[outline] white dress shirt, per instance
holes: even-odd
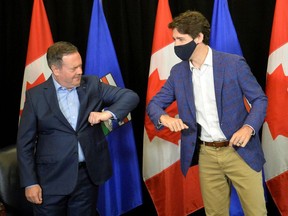
[[[212,56],[212,51],[209,46],[208,54],[204,62],[200,68],[194,67],[190,61],[190,68],[192,72],[192,77],[194,96],[195,100],[196,112],[196,117],[197,123],[201,124],[201,131],[200,140],[208,142],[226,140],[226,138],[220,127],[219,123],[219,119],[217,109],[215,93],[214,84]]]

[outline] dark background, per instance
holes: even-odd
[[[158,0],[103,0],[103,7],[117,55],[125,86],[137,92],[141,99],[139,106],[132,112],[132,116],[140,170],[142,170],[142,155],[144,120],[146,93],[155,19]],[[0,147],[15,144],[17,132],[23,74],[24,73],[33,1],[34,0],[0,0],[0,64],[2,88],[2,127],[1,134],[3,138]],[[271,30],[274,12],[275,0],[228,0],[230,11],[238,36],[244,56],[261,86],[265,89],[266,71]],[[78,47],[83,59],[83,65],[85,65],[86,50],[93,0],[43,0],[49,21],[54,41],[64,40],[72,42]],[[214,0],[169,0],[172,17],[187,10],[200,10],[211,22]],[[157,215],[154,206],[143,182],[143,205],[124,215]],[[268,193],[268,214],[276,216],[280,214]],[[191,215],[204,215],[203,209]]]

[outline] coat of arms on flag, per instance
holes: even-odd
[[[114,131],[117,127],[121,126],[131,120],[131,113],[129,113],[126,118],[125,118],[121,121],[115,123],[110,119],[107,121],[103,122],[101,126],[102,126],[102,130],[103,130],[105,135],[106,135],[112,131],[114,128]],[[117,86],[117,85],[114,78],[113,77],[112,73],[108,73],[107,75],[99,79],[102,81],[102,82],[110,85]]]

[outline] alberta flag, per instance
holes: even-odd
[[[214,4],[211,27],[210,46],[216,50],[230,53],[237,54],[243,56],[242,52],[235,28],[234,27],[232,19],[230,14],[227,0],[214,0]],[[231,191],[230,214],[232,216],[244,216],[244,215],[237,193],[234,187],[232,185]],[[245,98],[243,102],[246,102]]]
[[[227,0],[214,0],[214,6],[212,19],[211,28],[210,46],[216,50],[226,52],[243,56],[240,44],[237,35],[230,13],[228,4]],[[232,185],[231,191],[230,212],[230,216],[245,216],[241,205],[236,191]],[[248,111],[250,110],[250,106],[248,102],[244,96],[243,100]],[[263,180],[264,190],[265,192],[265,183]],[[264,177],[264,171],[263,174]]]
[[[142,204],[142,200],[141,181],[137,154],[134,137],[132,123],[129,121],[130,115],[125,122],[107,135],[113,166],[113,177],[100,187],[98,202],[98,210],[101,216],[118,216]],[[104,82],[124,88],[124,84],[118,63],[117,57],[103,10],[101,0],[94,0],[91,19],[86,58],[85,74],[97,75]]]

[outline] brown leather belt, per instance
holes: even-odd
[[[209,146],[217,148],[221,147],[225,147],[229,146],[229,141],[225,140],[227,141],[219,141],[209,142],[201,141],[203,145]]]

